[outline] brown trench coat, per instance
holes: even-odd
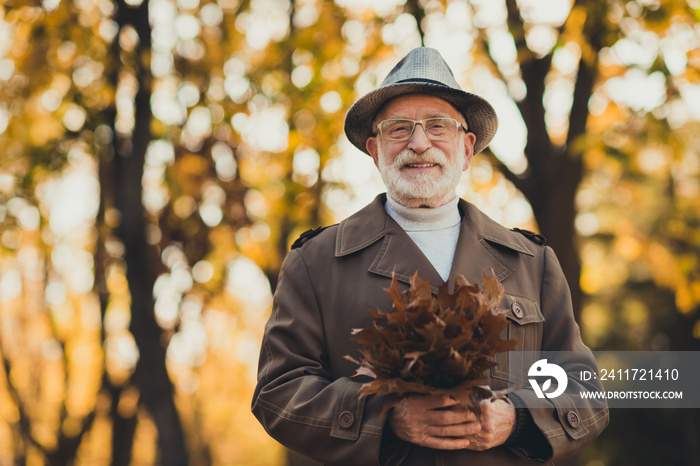
[[[443,281],[427,259],[402,229],[384,210],[385,195],[380,195],[364,209],[335,226],[329,227],[290,252],[283,265],[274,299],[273,310],[265,331],[259,363],[258,381],[253,400],[253,412],[270,435],[289,448],[327,465],[377,465],[386,416],[380,417],[385,398],[381,397],[358,398],[354,396],[361,383],[351,377],[357,365],[345,359],[345,354],[359,358],[358,343],[351,341],[351,329],[368,327],[371,318],[365,309],[390,309],[391,302],[382,289],[389,286],[393,270],[404,285],[417,270],[422,278],[429,278],[435,292]],[[460,200],[459,206],[463,219],[449,282],[461,273],[472,283],[481,283],[483,273],[492,269],[507,291],[501,306],[508,309],[516,299],[525,315],[518,319],[509,311],[508,338],[521,340],[515,351],[589,351],[582,342],[578,326],[574,321],[568,285],[552,250],[496,223],[466,201]],[[595,439],[608,423],[608,407],[565,408],[551,401],[546,408],[529,409],[534,422],[544,434],[552,448],[553,456],[548,461],[571,456]],[[525,464],[524,460],[504,446],[485,451],[440,451],[411,446],[403,465],[426,465]],[[497,356],[498,366],[491,370],[487,383],[497,389],[507,386],[507,354]],[[577,361],[576,370],[596,365],[592,355],[585,361]],[[516,393],[524,400],[534,399],[534,391],[523,388]]]

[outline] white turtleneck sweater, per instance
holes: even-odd
[[[461,217],[458,207],[458,197],[447,203],[436,208],[410,208],[398,203],[388,195],[384,210],[400,225],[428,259],[445,282],[448,280],[460,231]]]

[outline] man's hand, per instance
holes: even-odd
[[[516,415],[514,406],[506,400],[499,399],[495,401],[484,400],[480,403],[481,413],[480,423],[481,429],[473,435],[469,436],[470,443],[467,449],[482,451],[504,444],[514,429]]]
[[[468,405],[461,403],[449,395],[414,395],[402,399],[391,411],[389,422],[395,434],[400,438],[414,444],[431,448],[448,450],[469,449],[481,451],[503,444],[512,432],[515,422],[515,408],[504,399],[493,402],[486,400],[481,402],[481,419],[477,417]]]
[[[469,435],[474,435],[482,428],[473,412],[448,395],[413,395],[402,399],[392,410],[389,421],[394,432],[399,438],[414,444],[436,449],[453,450],[468,448],[470,444]]]

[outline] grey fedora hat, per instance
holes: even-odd
[[[374,118],[384,104],[394,97],[415,93],[435,95],[449,102],[465,116],[469,132],[475,133],[476,139],[474,154],[481,152],[489,143],[497,130],[498,122],[495,110],[486,100],[476,95],[463,91],[457,83],[451,70],[438,51],[431,48],[421,47],[412,50],[392,69],[379,88],[367,94],[354,103],[346,115],[344,128],[347,136],[351,143],[367,154],[366,140],[374,135],[372,125]]]

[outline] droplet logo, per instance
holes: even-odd
[[[548,363],[546,359],[542,359],[535,362],[530,368],[528,372],[528,377],[550,377],[540,386],[536,379],[529,378],[530,383],[534,391],[538,398],[555,398],[561,395],[566,389],[568,382],[567,374],[558,364]],[[552,384],[552,377],[556,380],[557,386],[554,391],[548,392]]]

